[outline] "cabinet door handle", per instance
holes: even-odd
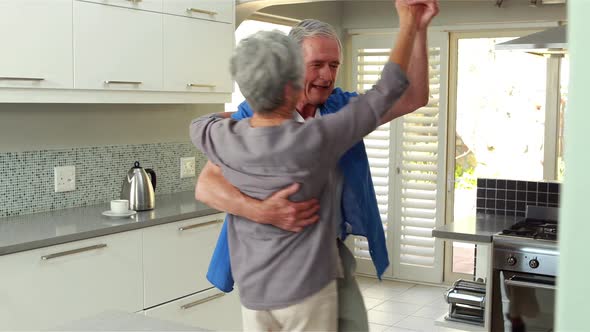
[[[219,298],[225,295],[225,293],[219,293],[214,295],[213,295],[206,298],[195,301],[181,306],[181,309],[185,310],[200,304]]]
[[[141,0],[126,0],[132,2],[133,3],[137,3],[143,1]]]
[[[106,84],[133,84],[138,85],[144,83],[140,81],[121,81],[111,80],[107,80],[103,82]]]
[[[218,13],[213,11],[203,10],[204,9],[191,8],[187,8],[186,11],[189,12],[193,12],[206,14],[211,15],[217,15]]]
[[[44,78],[28,77],[0,77],[0,80],[4,80],[21,81],[41,81],[45,80]]]
[[[211,84],[200,84],[192,83],[188,83],[187,86],[190,87],[200,87],[215,88],[216,86],[217,85]]]
[[[41,257],[42,260],[49,260],[51,259],[60,257],[74,254],[89,251],[107,247],[107,245],[105,244],[100,244],[96,245],[80,248],[62,252],[52,254],[44,256]]]
[[[223,220],[216,220],[212,221],[198,224],[195,224],[187,226],[183,226],[178,228],[179,231],[183,231],[195,228],[203,227],[219,223],[223,222]]]

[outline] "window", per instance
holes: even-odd
[[[236,45],[243,39],[259,31],[265,31],[278,30],[288,34],[292,26],[270,23],[261,21],[253,20],[245,20],[236,30],[235,35]],[[244,96],[241,93],[237,84],[234,81],[234,91],[232,95],[232,101],[225,104],[225,112],[235,112],[240,104],[245,100]]]
[[[430,98],[427,106],[384,125],[365,137],[365,144],[390,257],[391,269],[385,276],[425,282],[440,282],[442,278],[442,245],[432,238],[432,230],[435,226],[444,224],[445,161],[445,126],[446,120],[445,87],[447,48],[447,34],[434,32],[429,35],[429,54]],[[361,93],[371,88],[378,79],[382,69],[388,58],[392,41],[396,39],[392,34],[376,35],[360,35],[352,36],[353,56],[353,86]],[[355,237],[353,246],[359,273],[374,274],[369,258],[368,245],[365,238]]]
[[[545,115],[547,68],[546,60],[542,57],[521,51],[495,51],[494,45],[513,38],[481,37],[483,38],[459,38],[457,45],[457,94],[455,130],[455,193],[454,220],[475,215],[475,178],[494,178],[539,181],[543,179]]]

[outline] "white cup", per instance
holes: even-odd
[[[129,211],[129,201],[127,200],[123,200],[119,199],[121,200],[113,200],[110,202],[111,212],[116,213],[124,213],[128,211]]]

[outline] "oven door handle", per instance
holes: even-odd
[[[507,279],[506,279],[503,271],[499,271],[500,282],[499,284],[500,288],[502,313],[502,317],[504,325],[504,331],[512,331],[512,323],[510,319],[508,319],[511,307],[511,303],[510,299],[508,295],[507,285],[506,283]]]
[[[540,283],[525,281],[515,280],[515,279],[514,275],[513,277],[504,280],[505,284],[509,286],[523,287],[528,288],[543,289],[552,290],[556,290],[556,286],[551,284]]]

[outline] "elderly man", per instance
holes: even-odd
[[[338,233],[342,239],[348,234],[367,236],[378,277],[389,265],[385,243],[363,143],[360,139],[341,159],[335,172],[329,176],[322,198],[322,209],[332,210],[334,215],[342,222]],[[305,80],[300,101],[296,105],[295,117],[300,120],[336,112],[357,95],[333,88],[341,58],[341,47],[337,35],[329,25],[315,20],[305,20],[293,28],[290,35],[302,47],[305,66]],[[317,221],[317,200],[298,202],[288,200],[289,196],[297,192],[299,185],[295,184],[263,200],[259,200],[245,195],[223,178],[219,167],[208,163],[200,176],[196,191],[196,197],[211,206],[262,224],[269,224],[285,230],[300,232],[304,227]],[[431,20],[438,12],[437,0],[423,0],[424,9],[417,17],[417,34],[413,45],[412,58],[408,74],[411,85],[402,97],[380,120],[384,123],[423,106],[428,100],[428,81],[426,31]],[[354,278],[354,259],[349,251],[340,243],[339,248],[344,267],[344,279],[339,279],[340,320],[339,325],[340,330],[367,330],[366,315],[360,292]],[[225,291],[231,291],[233,283],[229,269],[229,257],[227,245],[227,222],[224,227],[209,270],[208,278],[217,287]],[[252,110],[245,102],[233,116],[237,119],[252,116]]]
[[[348,149],[377,127],[386,113],[406,90],[408,82],[404,73],[407,69],[416,32],[415,16],[422,12],[422,5],[408,5],[409,0],[398,0],[396,5],[400,18],[400,34],[378,81],[374,88],[349,103],[339,112],[303,123],[293,120],[293,112],[303,90],[325,89],[327,84],[318,79],[308,87],[303,85],[303,60],[300,49],[294,41],[278,32],[262,32],[244,40],[238,46],[232,60],[231,71],[254,112],[252,118],[243,120],[223,119],[223,115],[206,116],[192,121],[190,134],[193,142],[214,164],[220,167],[225,178],[243,193],[257,199],[265,199],[274,192],[294,182],[301,183],[301,190],[291,197],[295,202],[320,197],[320,221],[299,232],[290,232],[273,226],[253,222],[244,217],[228,215],[228,237],[232,271],[240,290],[245,330],[266,331],[334,331],[338,329],[338,297],[336,280],[342,273],[336,238],[341,217],[333,209],[324,207],[323,201],[333,199],[324,195],[340,158]]]

